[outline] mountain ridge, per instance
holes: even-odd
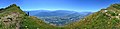
[[[77,22],[74,22],[69,24],[62,27],[58,27],[53,25],[50,25],[46,23],[42,20],[37,18],[37,17],[32,16],[28,16],[28,15],[24,13],[26,12],[21,11],[20,7],[17,7],[15,3],[15,5],[10,5],[12,6],[5,8],[7,9],[2,10],[2,12],[0,14],[0,29],[120,29],[120,18],[119,20],[120,16],[119,13],[120,15],[120,4],[114,4],[109,7],[105,9],[101,9],[101,10],[90,15],[82,19]]]
[[[117,6],[118,4],[112,4],[111,6],[105,9],[102,9],[100,11],[96,12],[84,18],[84,19],[81,19],[81,20],[72,24],[70,24],[66,27],[70,28],[73,27],[72,29],[120,29],[119,22],[120,22],[120,19],[119,19],[120,18],[120,15],[119,14],[120,14],[119,10],[120,11],[119,7],[120,8],[120,6]],[[119,5],[120,5],[120,4]],[[114,7],[113,6],[114,6]],[[117,7],[117,8],[116,8]],[[74,26],[74,27],[73,26]]]
[[[58,28],[51,25],[49,25],[45,23],[41,20],[33,16],[29,16],[24,12],[17,6],[15,5],[17,4],[13,4],[11,5],[6,8],[4,8],[4,9],[0,14],[0,29],[40,29],[38,28],[42,29],[53,28]]]
[[[40,10],[36,10],[38,11],[28,11],[25,13],[29,12],[30,17],[31,16],[35,16],[43,20],[47,23],[56,25],[57,26],[63,26],[71,22],[74,22],[85,17],[86,16],[90,14],[92,14],[92,12],[80,12],[72,11],[62,10],[50,11],[46,10],[42,11]],[[34,15],[34,14],[35,14],[36,15]]]

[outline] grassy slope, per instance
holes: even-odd
[[[111,16],[119,16],[117,14],[119,14],[120,13],[120,5],[119,4],[115,4],[110,6],[111,6],[105,9],[103,9],[98,12],[95,13],[86,17],[85,19],[81,19],[80,21],[77,22],[75,22],[71,24],[69,24],[63,27],[52,26],[52,25],[50,25],[43,22],[43,21],[35,17],[32,16],[27,16],[22,10],[20,10],[20,8],[18,6],[12,6],[12,7],[7,8],[4,10],[4,12],[0,13],[0,17],[6,16],[6,15],[9,15],[11,12],[17,12],[20,13],[20,17],[19,18],[22,18],[20,19],[21,22],[20,22],[20,26],[21,26],[20,29],[120,29],[120,19],[117,18],[112,18],[108,15],[107,14],[111,14]],[[4,24],[2,23],[2,21],[0,21],[1,24],[0,24],[0,29],[6,29],[6,28],[3,28],[7,26],[4,26]],[[9,29],[15,29],[15,27],[8,27]],[[104,10],[109,10],[107,12],[103,12]],[[116,12],[114,13],[114,12]],[[108,13],[106,14],[106,13]]]
[[[16,12],[21,14],[19,14],[19,18],[16,19],[19,19],[19,21],[21,21],[21,23],[20,23],[20,29],[27,29],[28,28],[28,29],[36,29],[39,28],[39,29],[48,29],[49,28],[49,29],[53,29],[54,28],[54,29],[60,29],[60,27],[58,28],[58,27],[54,27],[54,26],[45,23],[42,20],[36,18],[37,17],[29,16],[25,14],[18,6],[14,5],[9,6],[9,7],[5,8],[4,11],[0,13],[0,17],[3,17],[9,15],[10,13],[12,13],[12,12]],[[3,21],[0,21],[2,23],[0,24],[0,29],[15,29],[16,27],[15,27],[17,25],[13,24],[14,25],[14,27],[10,27],[10,26],[12,26],[11,24],[9,27],[6,26],[3,24]],[[20,18],[20,19],[19,18]],[[5,28],[6,27],[6,28]]]
[[[109,7],[105,9],[100,10],[100,11],[86,17],[86,18],[72,24],[67,25],[66,27],[70,29],[70,28],[73,29],[120,29],[120,19],[115,17],[116,18],[112,18],[112,17],[117,16],[118,16],[118,15],[120,12],[120,4],[114,4]],[[105,10],[107,10],[107,12],[102,12]],[[109,13],[110,15],[111,16],[108,15]],[[106,13],[107,13],[107,14],[106,15]],[[119,17],[120,17],[120,16],[119,15]]]

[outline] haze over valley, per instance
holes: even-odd
[[[120,29],[120,0],[0,0],[0,29]]]
[[[93,13],[94,12],[78,12],[74,11],[62,10],[51,11],[45,10],[38,10],[36,11],[25,11],[27,14],[29,12],[30,17],[31,16],[35,16],[43,20],[47,23],[52,24],[50,25],[62,26],[67,24],[71,22],[72,24],[72,22],[76,22],[76,21],[81,19],[84,18],[84,17],[89,15]]]

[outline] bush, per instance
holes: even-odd
[[[0,11],[5,9],[3,8],[1,8]]]
[[[119,15],[113,12],[109,11],[107,12],[113,16],[116,16]]]
[[[113,6],[114,8],[119,9],[120,9],[120,5],[116,5],[118,6]]]

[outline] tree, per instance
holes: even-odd
[[[5,9],[3,8],[1,8],[0,11]]]

